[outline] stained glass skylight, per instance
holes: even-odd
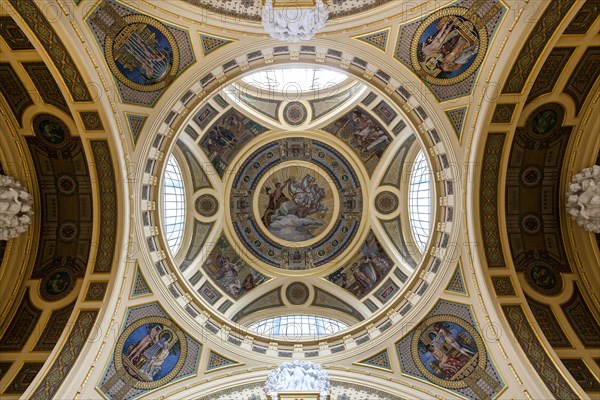
[[[348,328],[348,325],[340,321],[324,317],[308,315],[289,315],[270,318],[253,323],[247,328],[265,336],[273,336],[282,337],[289,340],[303,338],[314,338],[327,336]]]
[[[347,75],[341,72],[325,68],[311,66],[312,67],[287,67],[267,69],[261,70],[249,75],[242,79],[243,82],[258,88],[270,91],[282,92],[287,95],[294,95],[312,91],[322,90],[331,88],[347,79]]]
[[[175,255],[180,248],[184,230],[185,205],[185,201],[183,181],[180,168],[174,156],[170,155],[167,164],[165,172],[163,188],[163,220],[165,227],[167,241],[173,255]]]
[[[420,251],[423,252],[430,236],[431,224],[431,208],[432,204],[431,193],[431,173],[423,152],[419,151],[416,157],[412,168],[409,187],[409,214],[412,233],[416,244]]]

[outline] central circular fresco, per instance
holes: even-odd
[[[250,253],[271,266],[291,270],[304,270],[321,266],[341,255],[353,240],[359,230],[364,211],[361,185],[354,168],[343,155],[331,146],[317,140],[305,138],[288,138],[266,144],[245,158],[233,180],[230,196],[230,214],[237,241],[243,243]]]
[[[294,247],[305,246],[315,242],[328,231],[337,218],[332,218],[339,213],[339,203],[336,190],[331,179],[314,164],[300,161],[290,161],[277,166],[263,176],[254,195],[254,216],[266,235],[272,236],[275,241],[289,241],[288,245]]]

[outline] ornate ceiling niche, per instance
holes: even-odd
[[[196,154],[199,165],[203,166],[217,193],[230,193],[216,198],[232,198],[221,207],[225,213],[212,230],[217,233],[224,229],[207,248],[202,258],[191,263],[182,276],[165,251],[161,234],[145,235],[154,267],[148,273],[176,277],[169,286],[169,294],[183,303],[191,324],[214,333],[225,332],[226,346],[251,350],[252,357],[270,356],[289,358],[294,351],[292,342],[273,336],[269,342],[244,328],[229,325],[228,320],[264,295],[280,296],[288,302],[279,289],[281,282],[293,282],[300,276],[309,289],[309,300],[295,308],[301,314],[311,313],[356,324],[344,332],[351,341],[364,336],[368,342],[371,336],[364,328],[369,321],[379,332],[388,331],[403,316],[417,312],[421,307],[412,307],[418,297],[427,297],[439,274],[447,268],[442,256],[452,249],[448,247],[455,225],[450,218],[441,226],[442,232],[432,229],[429,247],[415,270],[428,271],[427,280],[417,276],[406,285],[407,278],[415,267],[396,268],[403,261],[380,228],[368,229],[372,221],[370,204],[384,170],[401,144],[409,135],[402,131],[409,125],[428,149],[425,155],[430,167],[445,178],[433,181],[435,193],[441,194],[446,204],[453,205],[455,192],[450,162],[452,156],[446,153],[446,137],[435,128],[426,104],[420,104],[388,74],[357,58],[348,58],[343,52],[331,49],[326,52],[325,66],[333,69],[351,59],[350,76],[366,84],[358,75],[368,69],[377,71],[368,82],[376,94],[369,104],[358,104],[369,92],[349,96],[340,112],[314,121],[318,130],[286,124],[288,133],[283,137],[269,116],[238,106],[228,93],[218,92],[222,83],[240,75],[242,65],[246,76],[263,67],[262,62],[273,59],[271,68],[286,67],[285,59],[290,57],[290,48],[263,49],[251,52],[200,78],[181,98],[180,102],[192,111],[183,118],[179,105],[171,110],[155,134],[148,161],[151,165],[141,182],[142,199],[150,201],[156,198],[155,180],[164,168],[156,156],[174,146],[168,131],[182,132],[177,135]],[[300,187],[307,176],[306,186],[321,190],[326,200],[321,205],[311,203],[315,210],[287,210],[287,215],[299,219],[323,214],[308,231],[270,225],[284,215],[262,220],[265,215],[280,208],[269,209],[270,196],[280,184],[293,177]],[[340,212],[347,214],[345,207],[355,207],[364,214],[356,234],[347,238],[348,246],[340,253],[342,268],[341,272],[331,266],[318,251],[308,253],[295,250],[326,239],[330,247],[344,244],[330,235],[338,227],[343,230],[347,217],[338,221]],[[303,340],[301,348],[294,350],[304,358],[340,353],[350,346],[338,335],[328,337],[327,346],[317,346],[316,340]],[[377,284],[373,285],[371,278],[355,278],[351,268],[369,258],[381,264],[370,267]],[[356,325],[357,317],[343,316],[344,303],[353,304],[356,297],[366,300],[357,310],[366,319]],[[294,251],[282,251],[284,264],[268,259],[278,256],[276,251],[269,252],[265,239],[273,243],[284,243]],[[255,316],[243,316],[245,322],[277,314],[276,308],[256,310]],[[302,64],[310,64],[317,52],[309,46],[303,50]],[[159,221],[160,216],[141,201],[142,212],[151,215],[151,221]],[[432,221],[438,221],[441,215],[436,204],[433,208]],[[414,295],[410,303],[401,295],[410,289]],[[353,124],[364,124],[363,131],[348,129]],[[354,181],[358,183],[351,198],[349,189]],[[340,307],[330,307],[335,297]],[[327,172],[341,167],[340,174]],[[339,187],[349,188],[340,196]],[[286,187],[284,194],[289,200],[291,195]],[[216,152],[216,143],[224,149]],[[345,267],[347,282],[342,278]]]
[[[4,398],[52,398],[69,373],[87,340],[99,313],[98,308],[107,297],[116,244],[118,204],[114,165],[103,123],[80,72],[85,73],[70,55],[62,40],[46,18],[47,14],[34,3],[16,1],[7,3],[2,12],[12,15],[0,17],[2,59],[15,73],[13,82],[8,80],[0,86],[17,94],[16,89],[26,91],[31,107],[23,107],[23,121],[14,122],[10,115],[10,106],[3,110],[0,158],[8,175],[25,177],[34,198],[34,223],[28,236],[10,242],[6,251],[2,273],[1,292],[11,294],[2,297],[1,336],[4,348],[2,358],[11,364],[10,370],[3,368],[0,389]],[[94,131],[96,140],[88,140],[85,131]],[[76,110],[79,118],[72,118]]]
[[[599,4],[594,1],[586,2],[556,1],[546,7],[524,45],[503,87],[503,93],[486,118],[494,124],[487,134],[483,151],[479,201],[484,257],[487,263],[488,286],[494,290],[508,324],[510,337],[518,342],[523,352],[540,376],[549,392],[558,398],[586,398],[586,394],[593,398],[598,395],[597,364],[591,355],[597,348],[592,337],[597,337],[598,323],[596,290],[598,279],[597,265],[598,255],[594,235],[581,230],[564,210],[565,197],[572,175],[598,161],[598,119],[593,117],[598,111],[598,71],[589,67],[597,52],[597,31],[586,32],[591,25],[589,12]],[[570,24],[563,35],[556,32],[556,27]],[[510,106],[511,114],[498,111]]]

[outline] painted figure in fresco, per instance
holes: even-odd
[[[451,379],[468,364],[476,360],[477,351],[477,347],[472,336],[467,330],[458,324],[445,321],[439,321],[428,326],[421,335],[419,341],[419,356],[424,366],[432,373],[443,379]]]
[[[552,130],[555,126],[557,122],[558,118],[557,113],[553,110],[545,110],[534,116],[532,127],[535,133],[539,134],[543,134],[548,132]]]
[[[154,380],[167,373],[164,369],[172,368],[173,360],[169,359],[171,355],[177,356],[179,347],[179,342],[172,331],[160,324],[148,324],[139,328],[130,335],[130,339],[126,342],[128,347],[123,349],[123,363],[127,371],[135,378],[146,381],[152,381]],[[131,338],[137,338],[137,342],[134,340],[130,342]],[[146,335],[142,336],[145,329]]]
[[[157,342],[159,333],[162,331],[162,326],[157,325],[150,329],[147,335],[143,338],[136,344],[128,349],[125,355],[131,362],[134,366],[139,362],[141,357],[145,351]]]
[[[337,285],[349,291],[358,297],[362,297],[374,288],[390,270],[393,264],[385,252],[385,251],[372,232],[371,232],[361,247],[361,252],[355,257],[353,261],[330,275],[328,279]]]
[[[448,73],[452,73],[460,70],[479,52],[479,41],[477,37],[473,32],[473,28],[472,23],[463,18],[455,16],[441,18],[437,24],[437,32],[429,36],[420,44],[418,56],[419,61],[427,72],[434,76],[436,76],[443,72]]]
[[[266,131],[266,128],[246,118],[241,114],[234,110],[230,110],[216,122],[212,126],[203,137],[201,144],[218,174],[223,175],[229,162],[241,146],[255,136]]]
[[[315,183],[315,178],[307,174],[299,184],[294,177],[287,180],[288,190],[291,196],[291,200],[283,201],[275,210],[274,214],[271,218],[271,223],[278,217],[290,215],[294,215],[300,218],[305,218],[310,215],[319,213],[324,214],[328,209],[324,206],[323,201],[325,197],[325,190]]]
[[[164,362],[170,353],[170,345],[166,342],[159,342],[157,348],[159,348],[158,353],[157,353],[149,358],[143,366],[141,370],[142,372],[146,373],[147,379],[151,380],[155,377],[160,370]]]
[[[461,346],[458,342],[449,331],[445,325],[441,323],[437,323],[434,325],[434,329],[438,334],[435,340],[437,340],[440,344],[445,343],[449,345],[455,349],[462,354],[470,358],[477,353]]]
[[[229,257],[225,256],[222,254],[217,254],[216,260],[218,267],[214,277],[215,279],[220,280],[224,278],[230,281],[237,278],[239,270],[237,266],[232,262]]]
[[[290,180],[290,178],[282,183],[276,181],[274,190],[270,187],[266,187],[265,190],[269,197],[269,202],[267,208],[263,214],[262,220],[266,227],[270,226],[272,217],[276,211],[281,205],[283,203],[290,200],[283,192]]]
[[[368,116],[357,110],[352,112],[350,118],[350,122],[353,126],[352,140],[352,144],[356,146],[364,153],[367,154],[372,153],[375,149],[388,144],[389,140],[386,134],[376,125],[372,119]]]
[[[437,347],[433,345],[428,345],[427,349],[438,361],[438,366],[444,373],[449,379],[456,374],[465,364],[464,362],[454,357],[449,356]]]

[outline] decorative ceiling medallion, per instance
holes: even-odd
[[[295,282],[291,284],[286,288],[286,297],[290,304],[295,305],[300,305],[304,304],[308,300],[309,294],[309,290],[307,286],[303,283],[299,282]]]
[[[460,318],[449,315],[439,315],[426,319],[416,330],[411,342],[411,352],[415,363],[420,372],[429,380],[435,384],[445,388],[454,389],[467,388],[480,379],[490,380],[486,375],[487,359],[483,339],[473,326]]]
[[[302,103],[298,102],[291,102],[285,106],[283,113],[283,117],[286,123],[293,126],[297,126],[302,124],[306,121],[308,114],[306,107]]]
[[[115,364],[116,374],[130,386],[138,389],[151,390],[165,385],[177,375],[183,366],[187,353],[187,341],[182,330],[175,325],[171,320],[161,317],[147,317],[139,320],[127,327],[118,340],[115,355]]]
[[[237,239],[254,255],[267,264],[281,269],[303,270],[320,266],[337,257],[346,249],[357,233],[364,215],[361,185],[353,167],[344,157],[330,146],[316,140],[305,138],[289,138],[284,140],[274,141],[260,148],[240,163],[240,167],[231,184],[230,203],[231,222]]]
[[[149,92],[160,90],[168,86],[178,73],[180,59],[178,46],[174,36],[167,27],[157,20],[144,15],[128,15],[114,22],[114,27],[107,32],[104,45],[107,63],[111,71],[120,82],[129,87],[138,91]]]
[[[289,161],[279,165],[268,174],[263,176],[253,197],[258,197],[258,208],[254,210],[256,219],[260,227],[267,236],[273,235],[278,240],[300,243],[304,245],[318,241],[324,233],[327,233],[338,219],[339,211],[339,199],[330,179],[319,170],[315,164],[298,161]]]
[[[449,7],[433,13],[422,22],[414,34],[411,45],[411,62],[416,74],[430,84],[447,86],[459,83],[475,72],[481,64],[486,53],[488,45],[488,35],[485,25],[485,21],[472,10],[460,7]]]
[[[219,206],[218,201],[213,195],[207,194],[203,194],[196,200],[195,205],[196,210],[201,216],[206,217],[211,217],[215,215],[218,210]]]
[[[399,204],[399,200],[397,196],[391,192],[387,191],[379,193],[376,197],[375,202],[375,207],[378,212],[382,214],[390,214],[397,210]]]

